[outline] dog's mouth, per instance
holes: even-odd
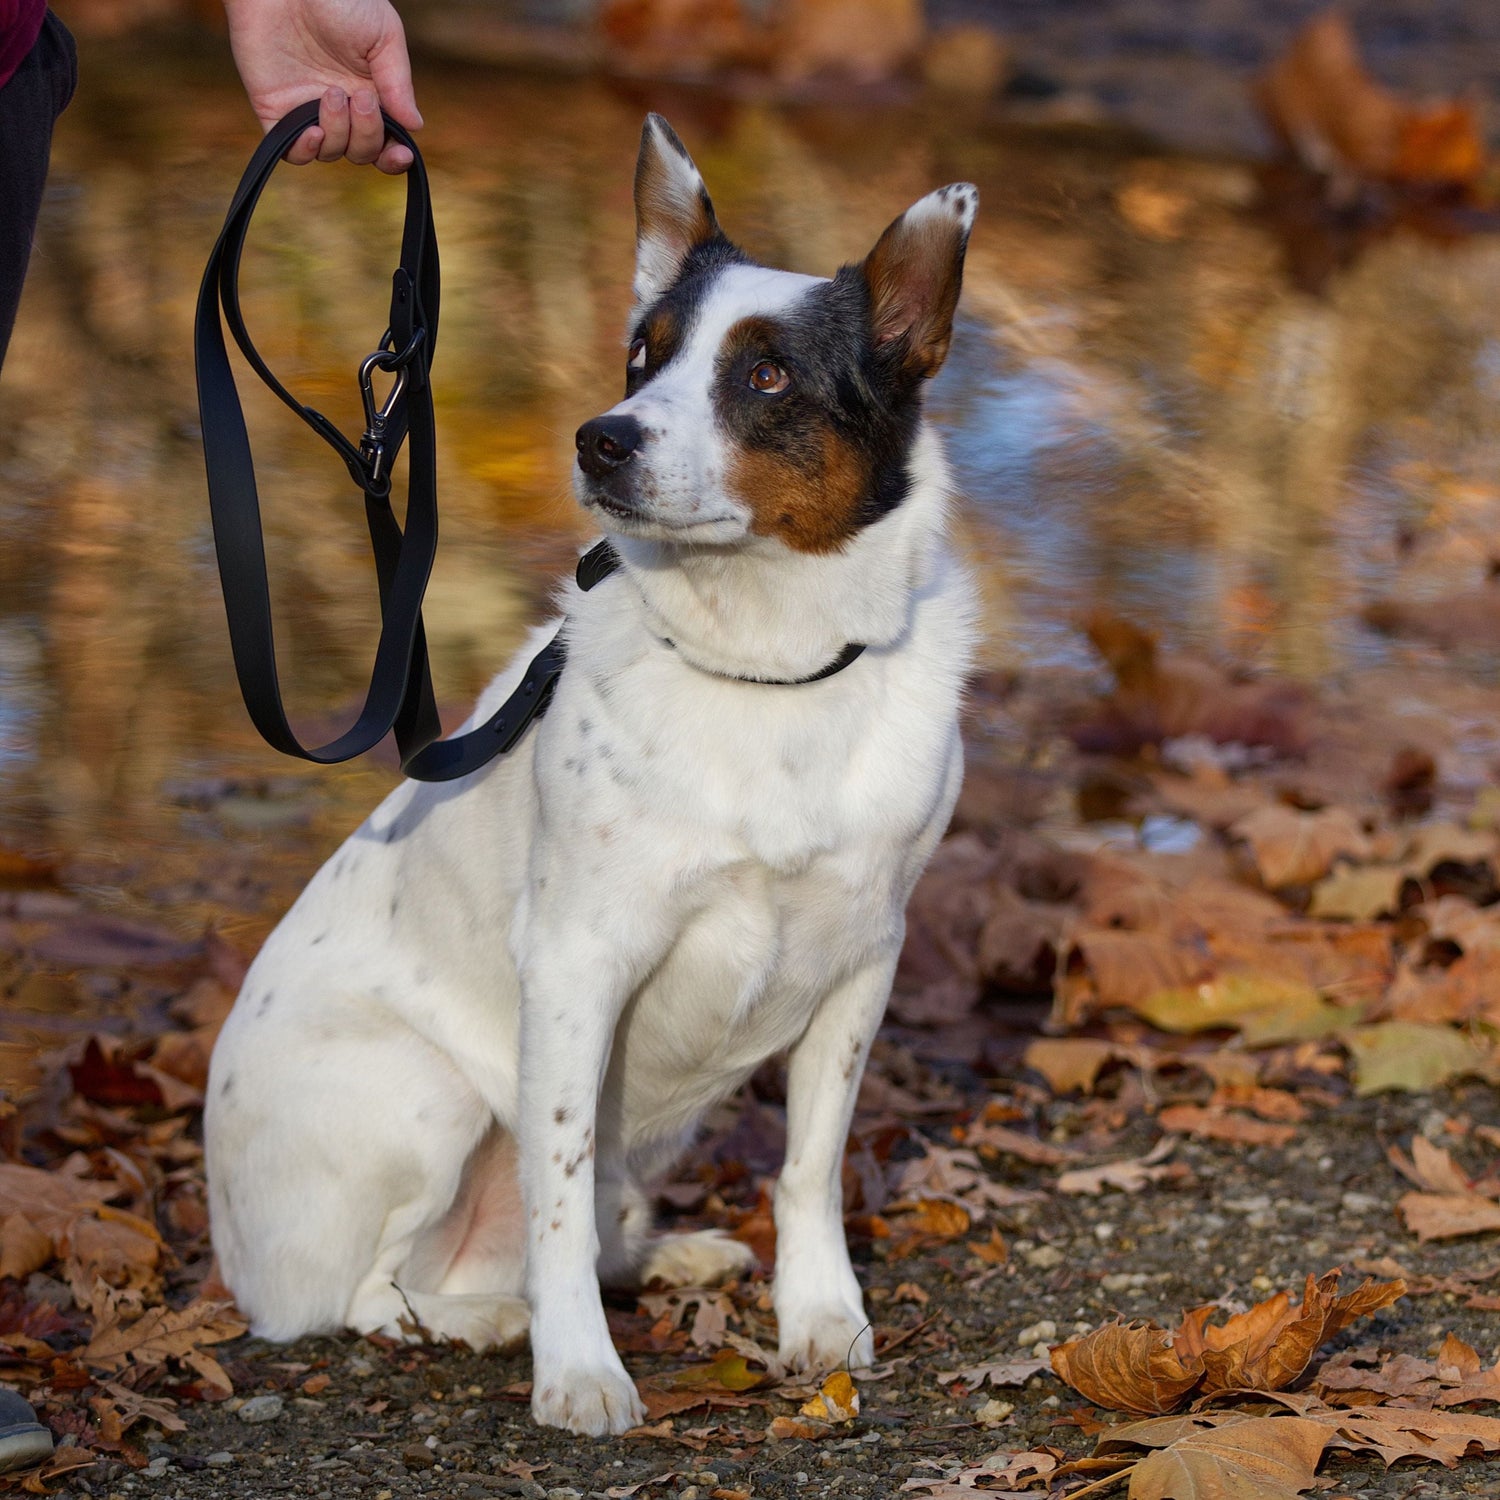
[[[627,521],[640,519],[638,511],[634,508],[604,494],[596,493],[590,497],[593,504],[599,509],[618,520]]]

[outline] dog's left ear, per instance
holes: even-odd
[[[672,284],[692,248],[721,234],[703,179],[680,139],[664,118],[652,112],[643,127],[634,185],[634,198],[637,221],[637,259],[633,290],[638,304],[644,306],[658,299]]]
[[[888,227],[860,268],[870,292],[872,326],[877,346],[889,349],[905,372],[918,379],[933,376],[941,366],[949,350],[967,243],[978,207],[978,191],[972,184],[960,183],[944,187],[919,200]]]

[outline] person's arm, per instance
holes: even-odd
[[[381,108],[410,130],[420,128],[423,122],[415,101],[404,31],[399,17],[387,0],[225,0],[233,54],[252,106],[264,129],[269,129],[290,109],[321,94],[319,124],[305,132],[285,158],[296,164],[344,157],[397,174],[411,165],[412,153],[404,146],[386,141]]]

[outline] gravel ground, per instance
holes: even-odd
[[[277,1348],[252,1339],[225,1348],[240,1395],[223,1405],[185,1407],[188,1431],[152,1446],[153,1464],[142,1472],[109,1463],[71,1481],[76,1495],[375,1497],[602,1496],[645,1482],[639,1494],[707,1500],[716,1489],[765,1496],[892,1496],[912,1476],[937,1474],[923,1460],[975,1460],[992,1451],[1051,1444],[1076,1458],[1092,1445],[1075,1420],[1096,1414],[1051,1376],[1035,1376],[1023,1389],[952,1396],[937,1371],[1018,1353],[1118,1314],[1174,1322],[1182,1308],[1220,1297],[1252,1303],[1312,1272],[1389,1257],[1419,1275],[1500,1266],[1484,1245],[1417,1246],[1392,1212],[1403,1185],[1385,1158],[1386,1147],[1420,1130],[1440,1135],[1444,1119],[1500,1124],[1494,1092],[1475,1086],[1424,1098],[1397,1096],[1347,1102],[1318,1114],[1285,1150],[1184,1142],[1175,1157],[1193,1170],[1184,1186],[1132,1196],[1060,1197],[1000,1213],[996,1221],[1012,1252],[1008,1264],[986,1269],[958,1242],[892,1262],[880,1254],[888,1242],[855,1241],[856,1257],[883,1345],[900,1339],[890,1376],[862,1384],[863,1412],[849,1427],[819,1441],[746,1441],[791,1406],[777,1399],[736,1411],[678,1415],[673,1438],[580,1439],[534,1427],[518,1385],[529,1378],[529,1361],[329,1337]],[[1500,1313],[1470,1310],[1448,1293],[1404,1300],[1338,1340],[1426,1355],[1452,1329],[1492,1361],[1500,1343]],[[1500,1487],[1500,1463],[1469,1460],[1453,1470],[1333,1457],[1323,1475],[1341,1496],[1390,1497],[1492,1494]],[[1044,1111],[1058,1139],[1082,1127],[1084,1104],[1057,1100]],[[1112,1159],[1147,1149],[1156,1129],[1138,1117],[1107,1153]],[[975,1415],[994,1394],[1015,1407],[1004,1424],[985,1429]],[[636,1378],[688,1362],[636,1354],[626,1358]],[[618,1333],[646,1326],[626,1298],[611,1309]],[[1005,1177],[1016,1186],[1045,1186],[1051,1174],[1019,1165]],[[750,1311],[745,1331],[771,1343],[769,1321]],[[328,1382],[315,1397],[299,1394],[302,1383],[326,1374]],[[725,1422],[730,1432],[694,1439],[692,1429]],[[913,1302],[912,1284],[931,1300]]]

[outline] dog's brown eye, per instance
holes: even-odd
[[[638,338],[630,344],[628,354],[628,369],[644,369],[646,362],[646,341],[642,338]]]
[[[752,389],[762,394],[775,394],[785,390],[790,383],[789,377],[782,367],[771,361],[760,361],[750,372],[749,383]]]

